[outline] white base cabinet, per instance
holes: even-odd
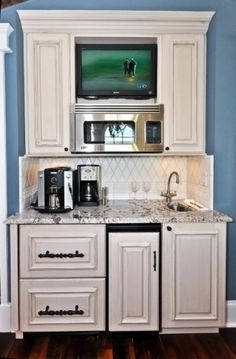
[[[226,223],[171,223],[162,225],[162,243],[160,247],[160,227],[155,225],[129,225],[121,227],[116,225],[108,225],[108,254],[106,258],[106,225],[11,225],[11,271],[12,329],[18,338],[23,337],[23,332],[32,331],[80,331],[105,330],[121,332],[132,331],[155,331],[159,330],[163,333],[215,332],[225,325],[226,261]],[[106,273],[106,260],[108,256],[108,273]],[[158,312],[161,307],[161,316]]]
[[[11,229],[11,282],[12,304],[12,330],[16,332],[18,337],[23,337],[23,332],[44,331],[86,331],[105,330],[105,257],[105,225],[20,225],[19,227],[14,225]]]
[[[159,330],[159,233],[125,232],[123,233],[109,233],[109,331],[134,331]]]
[[[162,328],[196,328],[213,327],[218,328],[225,325],[225,314],[226,304],[225,300],[226,268],[226,227],[225,223],[185,223],[173,224],[163,225],[162,258]]]

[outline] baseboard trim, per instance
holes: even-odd
[[[227,309],[226,323],[226,327],[236,327],[236,300],[229,300],[231,301],[227,301],[227,305],[226,309]]]
[[[10,303],[8,304],[0,304],[0,332],[10,332],[10,317],[11,307]]]

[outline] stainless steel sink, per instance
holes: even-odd
[[[172,202],[168,204],[167,203],[167,207],[172,210],[176,212],[182,212],[189,211],[190,209],[189,207],[181,203],[177,202]]]

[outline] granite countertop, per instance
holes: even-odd
[[[200,223],[204,222],[208,223],[221,222],[229,222],[234,221],[230,217],[222,213],[212,210],[202,211],[194,209],[184,212],[176,212],[168,208],[167,208],[165,200],[127,200],[119,201],[108,201],[107,205],[103,206],[103,205],[91,207],[80,207],[76,206],[73,210],[63,213],[52,214],[46,213],[40,213],[33,209],[27,209],[20,213],[10,216],[5,223],[10,224],[91,224],[128,223]]]

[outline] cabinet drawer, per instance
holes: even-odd
[[[20,280],[20,331],[76,331],[99,330],[105,330],[105,279],[97,278],[99,279],[68,279],[42,280],[38,279],[34,280]]]
[[[20,228],[20,278],[37,278],[68,277],[103,277],[105,274],[105,226],[101,225],[22,225]]]

